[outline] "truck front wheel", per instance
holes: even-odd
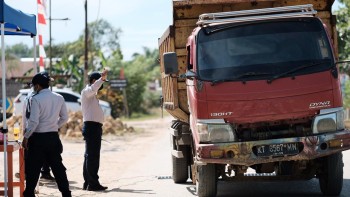
[[[322,171],[319,175],[319,182],[320,188],[323,194],[323,195],[330,196],[337,196],[341,193],[343,182],[343,166],[342,153],[340,152],[341,153],[336,153],[332,155],[330,155],[326,157],[322,160]]]
[[[196,183],[196,187],[197,195],[200,197],[211,197],[216,196],[217,190],[217,182],[216,169],[214,164],[208,164],[206,165],[199,165],[197,166]]]

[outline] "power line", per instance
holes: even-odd
[[[50,13],[49,20],[49,57],[50,55],[49,60],[49,74],[51,77],[52,73],[52,25],[51,25],[53,20],[58,21],[66,21],[71,19],[67,18],[62,18],[58,19],[60,18],[53,19],[52,17],[51,6],[52,8],[51,0],[50,0],[49,5],[49,15]]]

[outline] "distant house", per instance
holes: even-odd
[[[17,96],[19,92],[18,91],[23,88],[27,86],[27,85],[31,80],[34,74],[33,70],[34,66],[34,58],[21,58],[18,60],[7,60],[6,63],[7,69],[6,67],[6,72],[7,96],[9,97],[13,97]],[[61,58],[52,58],[53,65],[54,64],[58,62],[61,61]],[[71,76],[69,75],[61,75],[57,76],[58,75],[52,77],[63,78],[68,78]],[[48,67],[49,63],[49,59],[47,58],[46,57],[45,62],[46,67]],[[0,81],[0,96],[2,95],[1,80]],[[0,69],[0,80],[2,77],[2,69]],[[37,64],[39,64],[39,58],[37,58]]]
[[[29,75],[27,79],[23,79],[24,74],[28,72],[31,68],[33,70],[34,66],[33,64],[34,58],[22,58],[18,60],[7,60],[6,63],[6,93],[7,97],[13,98],[14,97],[18,95],[20,89],[22,89],[26,83],[30,81],[30,79],[33,75],[33,72]],[[0,97],[2,97],[2,80],[0,80]],[[2,79],[2,69],[0,69],[0,79]]]

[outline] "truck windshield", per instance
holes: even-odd
[[[237,81],[244,80],[246,81],[267,79],[282,73],[287,73],[282,77],[301,75],[324,71],[330,69],[333,64],[333,58],[329,42],[322,23],[316,18],[297,18],[299,19],[273,21],[261,23],[254,23],[222,27],[210,27],[204,28],[198,33],[197,46],[197,52],[198,74],[202,80],[215,81],[222,80]],[[318,65],[297,70],[288,74],[290,70],[292,70],[301,65],[312,64],[316,62],[327,62]],[[245,75],[245,73],[263,73],[269,74],[259,75]],[[212,28],[216,28],[214,32]]]

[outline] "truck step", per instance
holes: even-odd
[[[284,181],[303,180],[309,180],[313,178],[314,178],[314,176],[306,175],[278,175],[274,172],[275,173],[245,173],[244,176],[238,176],[226,177],[222,177],[222,179],[220,180],[227,181],[231,181],[235,182],[240,181],[279,181],[284,180]]]

